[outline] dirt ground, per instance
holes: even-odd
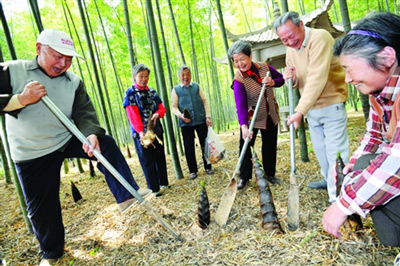
[[[56,265],[311,265],[393,265],[393,259],[399,253],[397,249],[381,245],[377,239],[370,216],[363,220],[365,226],[357,240],[336,239],[325,233],[321,224],[322,213],[329,205],[327,191],[313,190],[307,187],[308,181],[320,180],[319,168],[309,140],[309,153],[310,161],[306,163],[300,161],[298,151],[296,159],[300,199],[300,228],[295,231],[287,231],[287,197],[290,173],[289,134],[283,131],[279,136],[278,149],[277,176],[281,182],[271,187],[278,216],[285,233],[279,234],[262,229],[259,200],[254,177],[244,191],[238,192],[226,226],[221,228],[213,220],[207,229],[201,230],[196,223],[200,184],[200,180],[204,180],[210,201],[211,219],[216,212],[222,193],[229,182],[238,158],[238,129],[227,132],[222,132],[218,135],[227,149],[227,158],[213,165],[215,175],[206,175],[198,156],[199,169],[198,178],[194,180],[188,180],[188,170],[183,156],[180,162],[185,175],[184,179],[176,180],[171,159],[167,157],[169,179],[172,186],[163,191],[163,196],[148,198],[155,210],[159,214],[181,235],[183,240],[178,240],[149,214],[143,207],[138,204],[126,213],[120,214],[102,175],[96,170],[97,177],[90,178],[87,164],[83,175],[70,163],[70,172],[63,175],[60,194],[66,235],[65,254]],[[20,209],[14,184],[5,184],[3,179],[0,183],[0,258],[9,265],[36,265],[40,259],[38,243],[33,234],[28,234]],[[364,119],[361,112],[349,112],[349,120],[348,129],[352,152],[356,147],[357,143],[364,130]],[[140,186],[146,187],[145,180],[132,145],[132,157],[128,161],[136,180]],[[84,199],[77,203],[73,202],[70,186],[70,179],[75,182]],[[256,152],[260,153],[260,141],[256,141]]]

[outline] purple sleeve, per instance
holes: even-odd
[[[239,82],[235,80],[233,82],[233,86],[235,102],[237,111],[237,114],[240,126],[244,124],[248,125],[248,111],[247,96],[246,91],[242,83]]]
[[[275,87],[280,87],[284,84],[284,80],[283,75],[279,72],[273,67],[270,65],[268,65],[270,69],[272,79],[274,80],[275,84],[274,88]]]

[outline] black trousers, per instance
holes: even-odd
[[[400,197],[398,196],[386,204],[375,208],[370,212],[374,225],[376,231],[379,239],[382,244],[396,247],[400,247]],[[378,154],[368,154],[360,157],[355,163],[354,170],[365,169],[370,163]]]
[[[205,140],[207,136],[208,129],[206,123],[194,126],[187,126],[181,127],[182,134],[184,143],[185,155],[188,166],[190,173],[197,173],[198,171],[197,163],[195,153],[195,130],[198,136],[202,152],[202,156],[204,167],[204,169],[211,169],[211,164],[208,164],[205,159],[204,152]]]
[[[244,159],[240,168],[240,179],[246,180],[250,180],[252,177],[252,171],[253,167],[251,157],[251,151],[250,146],[253,147],[255,142],[258,131],[262,132],[261,133],[262,145],[262,155],[263,167],[266,175],[273,177],[275,176],[276,168],[277,149],[277,145],[278,125],[274,125],[274,124],[268,116],[267,126],[267,130],[261,129],[253,129],[253,137],[250,142],[247,148]],[[240,131],[240,136],[239,155],[241,151],[244,143],[241,130]]]
[[[64,241],[64,227],[62,218],[60,198],[59,199],[60,187],[60,169],[65,158],[83,158],[95,160],[95,157],[89,158],[87,154],[82,150],[82,145],[78,139],[73,137],[63,152],[56,151],[44,156],[25,162],[15,164],[27,206],[28,213],[35,235],[39,242],[43,258],[58,258],[63,255]],[[134,189],[138,190],[139,188],[133,177],[129,167],[123,155],[112,137],[106,135],[98,138],[102,155],[106,158]],[[106,182],[118,203],[132,196],[113,176],[100,162],[97,167],[105,176]]]
[[[162,145],[156,139],[153,143],[155,147],[151,146],[151,145],[147,148],[143,147],[140,142],[140,138],[134,138],[135,147],[137,152],[140,164],[144,173],[148,188],[155,192],[159,191],[161,185],[168,186],[169,182],[168,181],[166,161],[164,146]],[[163,141],[163,136],[160,136],[161,141]]]

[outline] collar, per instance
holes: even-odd
[[[192,86],[192,82],[191,81],[189,85],[183,85],[181,82],[180,86],[183,88],[184,87],[188,87],[188,88]]]
[[[305,33],[305,37],[300,49],[295,51],[299,52],[302,52],[305,48],[309,40],[310,34],[310,28],[305,26],[304,25]]]
[[[34,59],[28,63],[27,69],[28,71],[32,71],[38,69],[41,71],[50,78],[55,78],[59,77],[64,76],[69,80],[71,80],[71,79],[67,71],[60,75],[56,77],[52,77],[48,76],[44,69],[41,67],[40,66],[37,61],[38,56],[36,56],[35,59]]]
[[[136,83],[134,85],[137,89],[141,91],[146,90],[148,90],[148,86],[144,87],[144,88],[140,86]]]
[[[388,80],[385,86],[382,91],[381,91],[371,95],[375,97],[375,98],[379,98],[387,100],[392,101],[394,102],[398,95],[400,90],[400,77],[399,73],[400,71],[400,67],[398,67]]]
[[[258,73],[261,66],[258,63],[254,62],[252,62],[252,67],[251,65],[250,70],[253,70],[251,71],[255,72],[257,71]],[[245,72],[239,71],[239,72],[243,78],[245,78],[249,77],[247,73]]]

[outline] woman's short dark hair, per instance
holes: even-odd
[[[139,72],[146,70],[148,71],[148,74],[150,74],[150,70],[149,67],[145,66],[147,65],[142,64],[138,64],[134,66],[132,70],[132,74],[136,76]]]
[[[245,40],[239,40],[232,44],[228,51],[228,55],[231,60],[233,61],[233,55],[236,54],[242,53],[248,56],[252,55],[251,54],[251,50],[252,46],[251,43]]]
[[[396,52],[397,61],[400,62],[400,17],[391,13],[375,13],[360,21],[348,34],[337,41],[334,46],[334,56],[347,55],[352,55],[356,57],[363,58],[367,61],[370,66],[377,70],[382,70],[383,61],[381,63],[377,55],[384,47],[389,46],[393,48]]]

